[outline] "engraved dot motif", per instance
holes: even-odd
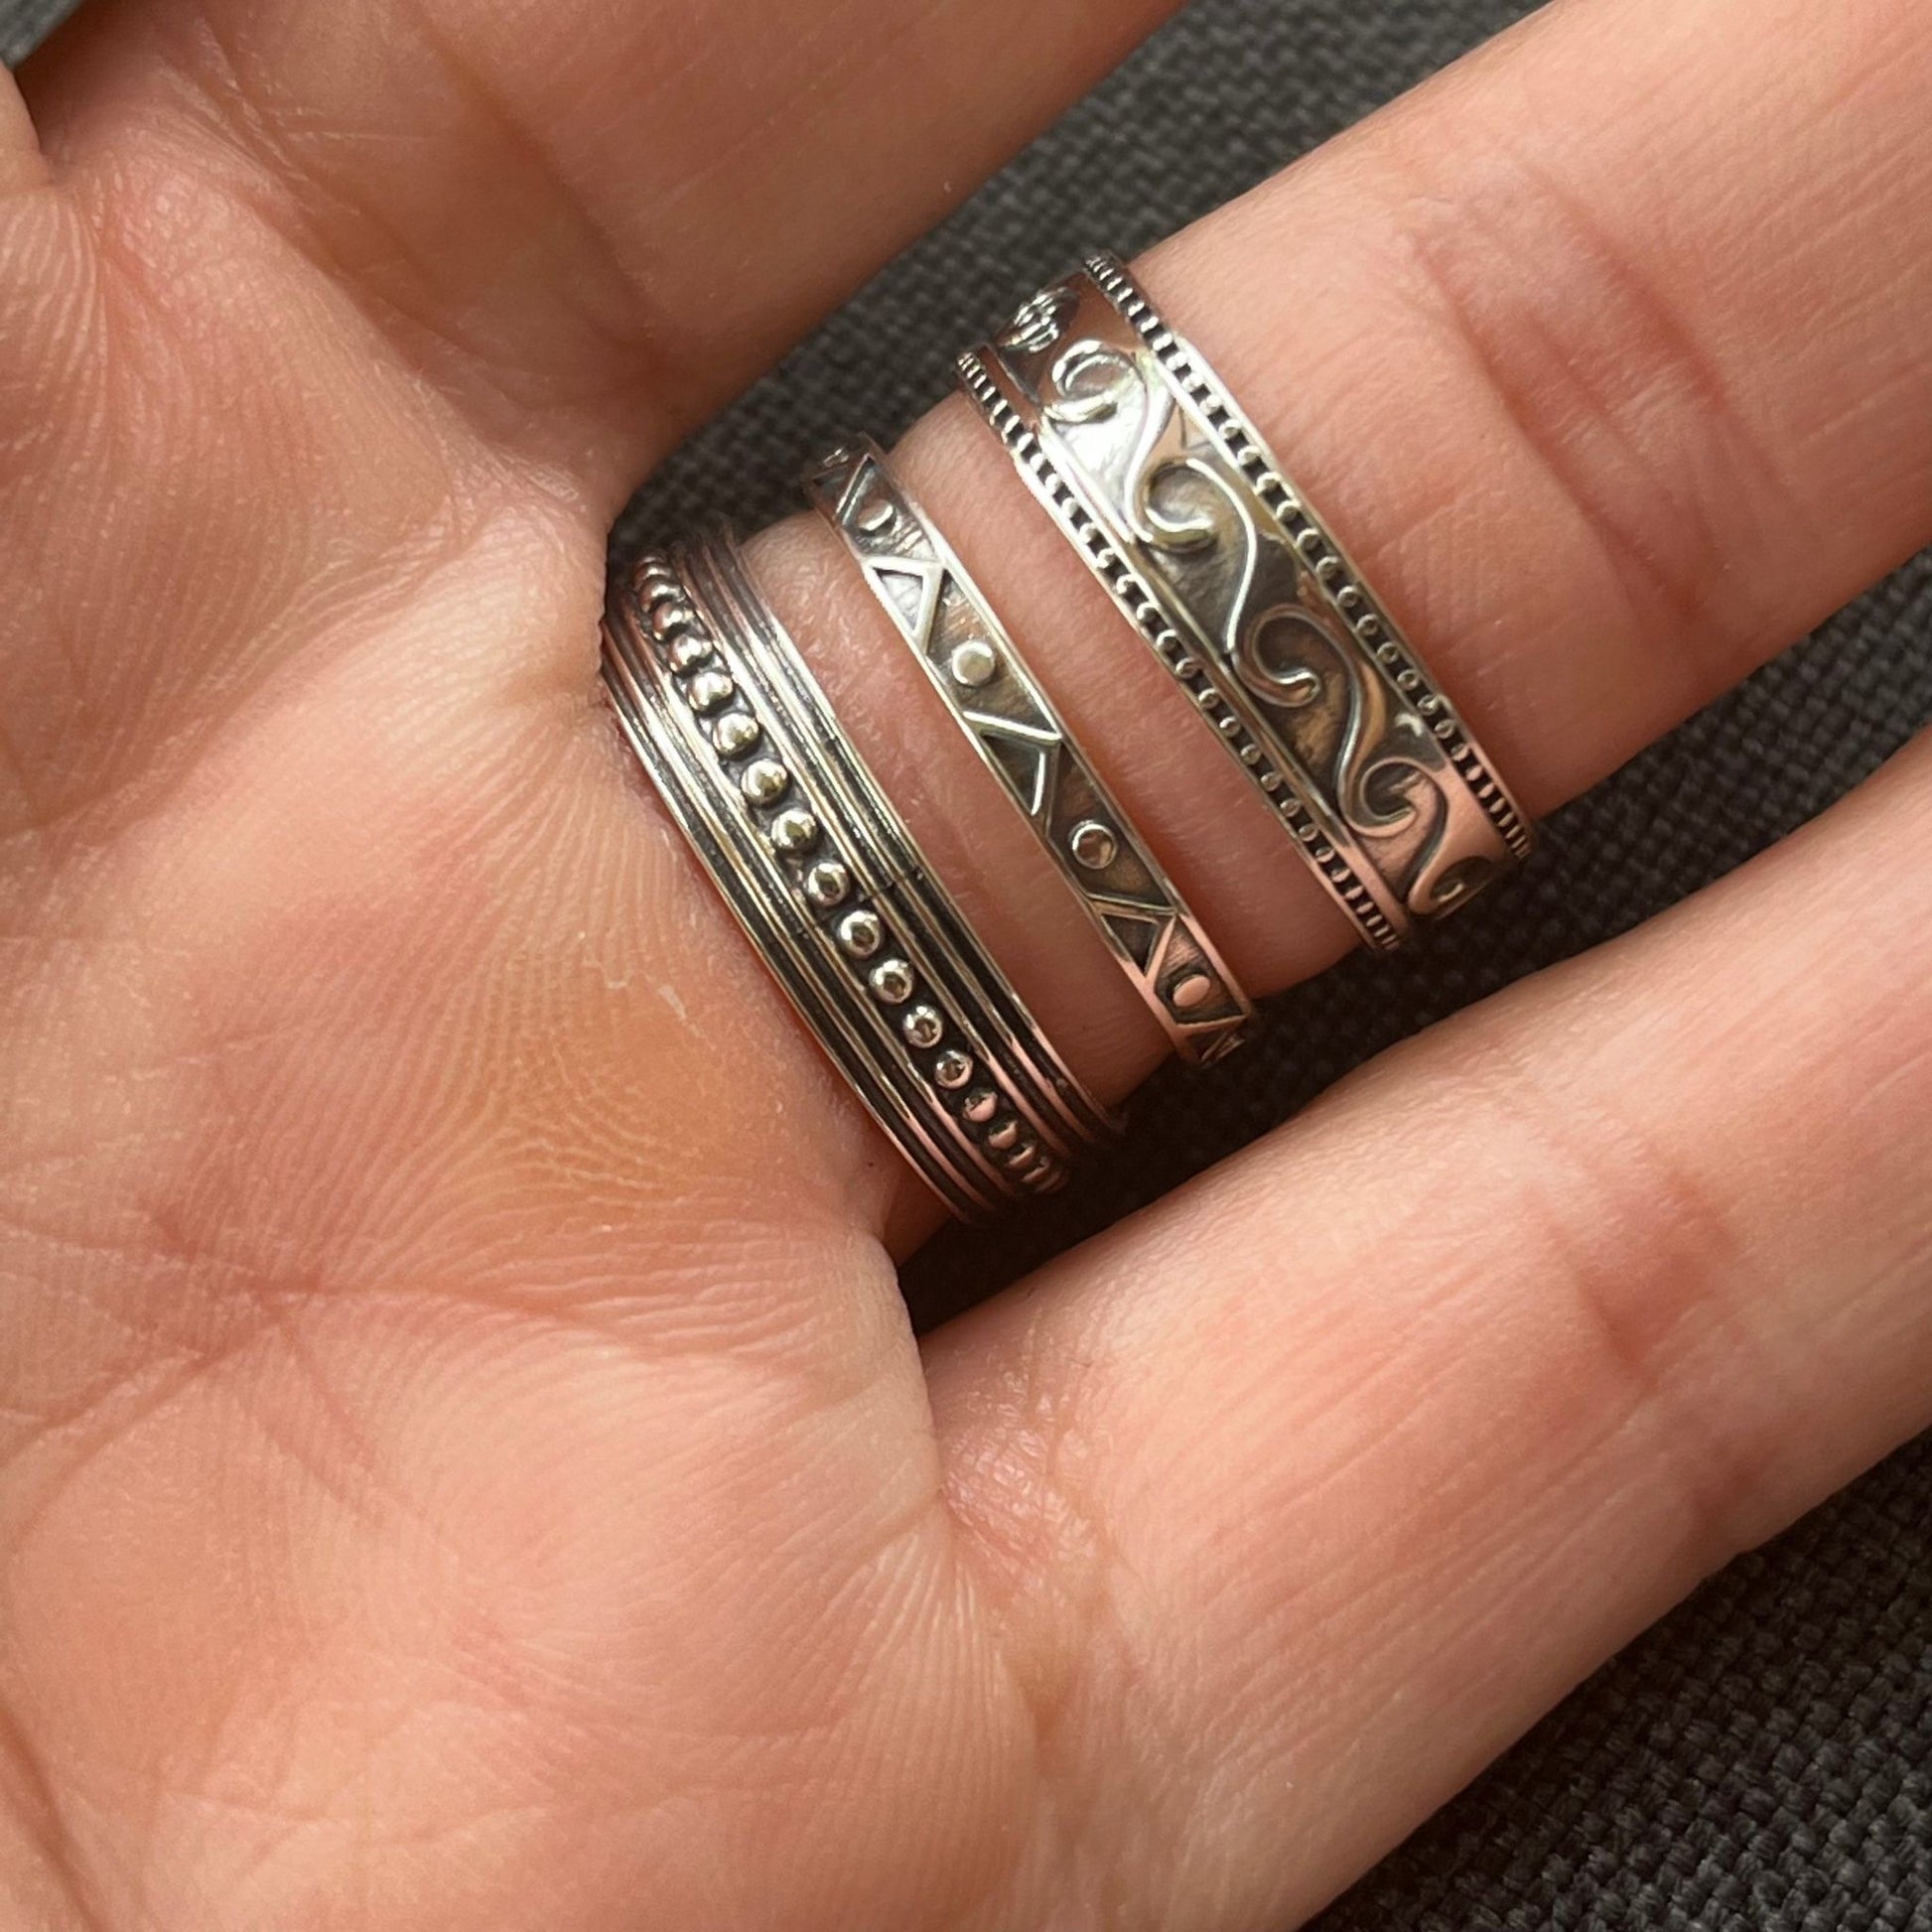
[[[1118,841],[1109,827],[1097,820],[1087,819],[1075,826],[1068,839],[1069,850],[1078,864],[1087,871],[1100,871],[1112,864],[1118,853]]]
[[[992,1119],[998,1108],[999,1102],[997,1093],[992,1088],[980,1087],[967,1094],[963,1102],[962,1111],[966,1119],[973,1124],[983,1124]]]
[[[955,1089],[964,1086],[973,1076],[974,1064],[970,1055],[956,1048],[951,1048],[941,1053],[933,1065],[933,1077],[942,1088]],[[986,1117],[974,1113],[977,1094],[966,1097],[965,1110],[968,1118],[976,1120]]]
[[[1020,1123],[1010,1115],[991,1129],[985,1137],[987,1145],[997,1151],[1004,1151],[1017,1146],[1021,1135]]]
[[[773,845],[782,853],[796,855],[809,851],[820,837],[820,828],[814,814],[801,808],[793,807],[781,812],[771,823],[770,836]]]
[[[961,643],[952,653],[948,664],[949,674],[955,683],[967,689],[980,688],[992,681],[999,669],[999,660],[995,651],[985,640],[974,639]]]
[[[820,909],[830,909],[843,901],[850,892],[852,883],[849,871],[843,863],[832,859],[815,864],[806,875],[805,890],[808,897]]]
[[[758,720],[748,712],[738,711],[726,715],[712,729],[712,742],[719,754],[729,759],[745,755],[758,744],[761,736],[761,728]]]
[[[928,1005],[920,1004],[907,1011],[901,1022],[901,1031],[910,1044],[919,1048],[929,1048],[938,1045],[944,1032],[944,1020],[938,1010]]]
[[[912,967],[903,959],[892,957],[880,963],[870,974],[869,983],[875,998],[887,1005],[899,1005],[911,996],[916,984]]]
[[[869,958],[877,951],[884,938],[883,923],[875,912],[861,908],[849,914],[839,923],[838,940],[842,949],[848,956],[859,959]]]
[[[1003,1152],[1000,1157],[1002,1163],[1010,1172],[1023,1173],[1038,1161],[1041,1153],[1039,1143],[1031,1136],[1024,1136],[1014,1145]]]
[[[685,688],[686,699],[694,712],[705,715],[718,711],[736,695],[736,685],[729,675],[714,671],[705,671],[692,678]]]
[[[776,802],[789,788],[791,781],[790,774],[783,764],[769,758],[755,759],[745,770],[741,780],[741,787],[746,797],[756,804],[766,805]]]
[[[1208,1001],[1214,991],[1214,982],[1207,974],[1196,971],[1182,975],[1172,987],[1170,997],[1174,1009],[1184,1013],[1194,1011]]]
[[[685,631],[676,635],[668,645],[668,657],[673,671],[681,675],[691,671],[712,659],[716,653],[712,642],[702,634],[694,631]]]

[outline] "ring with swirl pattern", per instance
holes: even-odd
[[[1393,947],[1422,923],[1450,912],[1532,847],[1530,824],[1414,649],[1192,345],[1172,332],[1117,258],[1096,253],[1080,272],[1031,298],[997,341],[960,357],[959,377],[1033,488],[1257,788],[1368,944]]]

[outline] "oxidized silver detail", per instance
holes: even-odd
[[[876,998],[889,1005],[898,1005],[909,999],[917,983],[911,968],[906,961],[894,957],[883,962],[871,972],[869,983]]]
[[[938,1045],[944,1035],[944,1019],[934,1007],[922,1004],[910,1009],[902,1018],[901,1031],[910,1043],[917,1047],[928,1048]]]
[[[852,889],[851,873],[843,864],[835,861],[822,861],[811,868],[805,876],[804,889],[813,905],[822,911],[836,907],[849,896]]]
[[[790,775],[782,764],[770,759],[758,759],[746,766],[741,778],[741,786],[746,796],[756,804],[771,804],[784,795],[790,785]]]
[[[1005,1199],[1062,1185],[1070,1151],[1111,1131],[1113,1123],[1058,1060],[1011,987],[982,949],[836,723],[804,664],[757,593],[727,532],[715,533],[669,557],[648,554],[613,590],[604,632],[604,678],[624,735],[722,895],[802,1018],[914,1168],[958,1214],[980,1216]],[[1010,1121],[1041,1146],[1046,1176],[1015,1173],[987,1135]],[[773,781],[750,776],[761,759],[786,774],[783,809],[772,809]],[[673,667],[676,656],[706,665],[688,677]]]
[[[838,449],[804,479],[806,494],[842,539],[959,725],[1033,828],[1119,963],[1183,1056],[1203,1063],[1217,1059],[1249,1037],[1255,1013],[1176,888],[1106,787],[987,602],[927,513],[898,481],[880,446],[868,440]],[[1174,997],[1181,984],[1191,988],[1188,1004]]]
[[[884,937],[884,928],[878,914],[868,909],[854,912],[841,922],[838,942],[849,956],[860,959],[869,958],[877,951]]]
[[[1165,324],[1116,258],[1094,254],[1081,272],[1035,297],[997,342],[959,358],[960,378],[1034,489],[1270,805],[1319,878],[1373,945],[1396,945],[1417,923],[1452,911],[1533,844],[1528,822],[1399,628],[1195,350]]]

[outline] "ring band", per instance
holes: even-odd
[[[1071,1152],[1112,1132],[1114,1124],[1055,1054],[1008,982],[988,957],[837,724],[796,649],[758,595],[730,533],[719,529],[667,556],[648,554],[614,589],[603,633],[605,681],[626,738],[723,897],[802,1018],[911,1165],[957,1214],[977,1219],[1006,1198],[1047,1192],[1063,1182]]]
[[[839,448],[805,476],[804,492],[846,546],[954,718],[1030,824],[1123,969],[1183,1057],[1200,1064],[1217,1060],[1250,1037],[1255,1012],[1178,892],[1105,785],[949,544],[896,475],[880,445],[868,438]]]
[[[999,340],[959,358],[958,375],[1037,495],[1268,802],[1317,875],[1372,945],[1395,946],[1421,922],[1453,910],[1532,846],[1528,821],[1403,633],[1194,348],[1166,326],[1117,258],[1096,253],[1081,270],[1027,302]]]

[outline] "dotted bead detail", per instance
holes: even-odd
[[[782,854],[797,855],[809,851],[817,842],[821,832],[818,823],[812,812],[794,806],[782,812],[771,822],[770,836],[773,844]]]
[[[999,668],[999,660],[992,646],[982,640],[972,639],[959,645],[952,653],[948,662],[949,674],[954,682],[964,688],[973,689],[982,687],[994,680]]]
[[[807,874],[805,881],[805,894],[820,910],[829,910],[843,901],[851,892],[852,882],[849,870],[841,861],[827,860],[814,865]]]
[[[1173,1007],[1180,1012],[1191,1012],[1205,1003],[1215,991],[1215,983],[1206,973],[1194,972],[1183,975],[1172,986],[1169,997]]]
[[[883,1003],[891,1005],[901,1004],[911,996],[916,984],[914,973],[908,962],[894,956],[875,967],[869,977],[869,984],[875,997]]]
[[[1108,826],[1096,820],[1088,819],[1076,825],[1068,838],[1068,848],[1076,862],[1087,871],[1100,871],[1112,864],[1118,853],[1118,840]]]
[[[921,1004],[910,1009],[901,1019],[901,1032],[912,1046],[923,1049],[936,1046],[944,1035],[944,1022],[940,1013],[933,1007]]]
[[[934,1062],[933,1077],[940,1087],[951,1090],[965,1086],[974,1074],[974,1064],[970,1055],[956,1048],[943,1051]],[[975,1096],[969,1094],[965,1108],[967,1119],[978,1119],[973,1111]]]
[[[745,711],[735,711],[722,718],[712,729],[712,741],[717,753],[726,758],[740,757],[751,751],[761,740],[761,728],[757,718]]]
[[[707,715],[720,709],[736,696],[736,684],[730,676],[722,672],[705,671],[692,678],[685,688],[686,699],[693,711],[701,715]]]
[[[768,805],[777,801],[790,787],[792,777],[784,765],[771,759],[759,759],[752,762],[743,773],[741,787],[746,797],[757,805]]]
[[[839,924],[838,943],[847,956],[857,959],[866,959],[876,953],[884,939],[884,926],[878,915],[869,909],[861,909],[848,914]]]

